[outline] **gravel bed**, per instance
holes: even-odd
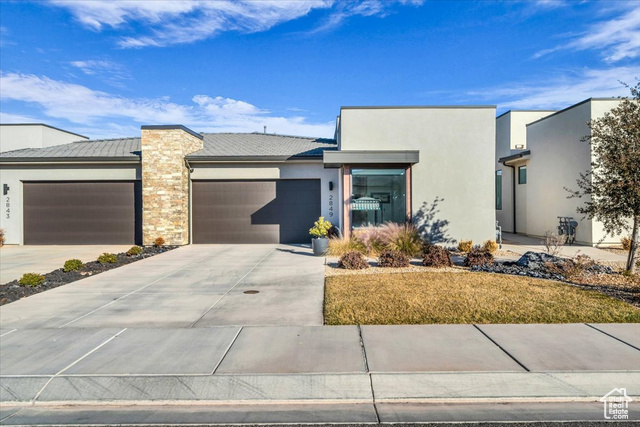
[[[92,276],[110,270],[175,249],[179,246],[170,246],[152,247],[143,247],[143,251],[140,255],[134,256],[129,256],[125,253],[121,253],[117,254],[117,263],[112,263],[102,264],[96,261],[86,262],[80,271],[64,272],[63,268],[57,269],[43,275],[46,281],[41,285],[37,286],[24,286],[20,285],[18,280],[14,280],[3,285],[0,285],[0,305],[7,304],[28,296],[32,295]]]
[[[325,265],[325,277],[344,275],[355,275],[376,274],[399,273],[434,272],[462,272],[467,271],[467,269],[458,267],[446,267],[442,268],[426,267],[421,265],[421,261],[416,259],[411,261],[411,266],[399,268],[383,267],[379,267],[376,259],[369,258],[368,260],[370,268],[359,270],[349,270],[337,267],[338,261],[337,259],[328,259]]]

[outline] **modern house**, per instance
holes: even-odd
[[[592,153],[589,144],[580,140],[590,132],[587,122],[602,116],[616,106],[621,100],[614,98],[591,98],[559,111],[510,111],[498,117],[496,123],[496,217],[503,231],[512,232],[535,237],[543,237],[547,231],[556,232],[559,224],[559,217],[572,217],[578,223],[575,242],[588,245],[609,244],[619,244],[619,236],[607,236],[600,222],[584,218],[576,210],[584,201],[576,198],[568,198],[569,192],[564,188],[577,189],[577,181],[581,174],[591,170]]]
[[[0,124],[0,152],[11,151],[26,148],[43,148],[65,144],[77,141],[88,140],[88,137],[40,123],[27,123],[25,124]]]
[[[135,243],[148,245],[161,235],[168,244],[211,243],[300,243],[309,241],[308,228],[322,215],[348,233],[354,228],[386,222],[415,221],[431,237],[451,243],[465,238],[481,242],[495,237],[494,182],[491,166],[495,160],[495,106],[445,107],[343,107],[337,120],[335,139],[308,138],[260,133],[236,134],[200,134],[179,125],[142,126],[139,137],[92,141],[78,137],[75,142],[60,145],[35,147],[26,146],[0,154],[0,173],[3,190],[0,226],[5,229],[6,244],[70,244]],[[20,141],[6,141],[3,133],[1,144],[20,144]]]

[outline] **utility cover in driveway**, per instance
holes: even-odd
[[[137,199],[139,202],[139,183],[132,181],[101,182],[27,182],[23,183],[24,213],[24,244],[135,244],[140,234],[140,209],[136,209]]]
[[[192,189],[193,199],[193,243],[301,243],[310,241],[308,231],[320,214],[320,180],[267,180],[265,181],[194,181]]]

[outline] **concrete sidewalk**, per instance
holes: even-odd
[[[374,422],[386,419],[426,421],[424,405],[483,405],[509,402],[523,404],[557,402],[602,409],[597,400],[615,388],[625,388],[635,401],[640,395],[640,324],[561,324],[557,325],[476,325],[241,327],[137,329],[84,329],[74,328],[2,330],[0,337],[0,401],[4,404],[0,418],[9,417],[2,424],[30,424],[25,419],[40,420],[60,405],[72,405],[56,417],[86,417],[89,412],[120,422],[127,411],[110,413],[106,405],[181,406],[172,413],[191,410],[195,419],[205,416],[192,405],[212,404],[226,422],[260,422],[257,412],[247,409],[258,403],[280,415],[262,418],[263,422]],[[132,417],[154,417],[140,408],[130,412]],[[307,412],[327,415],[309,420]],[[305,411],[299,406],[324,404]],[[233,405],[248,405],[244,413]]]

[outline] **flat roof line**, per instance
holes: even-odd
[[[555,112],[559,110],[555,110],[549,109],[551,110],[541,109],[511,109],[496,117],[496,119],[497,119],[509,113],[522,112]]]
[[[559,110],[554,113],[539,119],[526,125],[527,127],[537,123],[555,116],[562,113],[579,106],[592,101],[619,101],[624,98],[616,98],[612,97],[610,98],[589,98],[563,109]]]
[[[340,108],[341,110],[352,109],[494,109],[498,107],[495,105],[431,105],[427,105],[419,106],[413,105],[415,106],[341,106]]]
[[[59,131],[73,135],[81,137],[81,138],[90,139],[89,137],[59,128],[43,123],[0,123],[0,126],[42,126]]]
[[[148,130],[172,130],[177,129],[182,130],[202,140],[203,139],[203,135],[196,132],[182,125],[142,125],[141,128],[143,130],[147,129]]]

